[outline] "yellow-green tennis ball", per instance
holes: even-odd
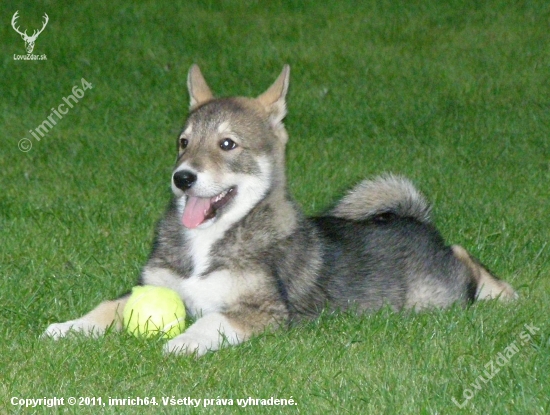
[[[123,312],[123,317],[124,325],[128,332],[138,337],[149,337],[157,335],[168,338],[172,338],[182,333],[185,328],[185,308],[183,302],[178,294],[169,288],[146,285],[144,286],[137,286],[132,289],[132,293],[127,302]]]

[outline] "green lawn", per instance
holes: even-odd
[[[25,1],[2,1],[0,36],[0,127],[1,137],[0,258],[0,413],[148,413],[193,411],[185,406],[164,405],[162,398],[203,399],[195,412],[339,414],[545,414],[550,412],[550,250],[548,246],[550,206],[550,4],[546,1],[366,1],[362,2],[260,1],[111,2]],[[110,333],[96,340],[76,337],[57,342],[38,339],[49,323],[78,317],[101,301],[131,289],[147,257],[155,225],[170,198],[169,177],[175,157],[175,139],[187,113],[186,73],[191,63],[198,63],[214,91],[222,95],[258,95],[276,78],[285,62],[290,64],[288,175],[292,192],[308,214],[322,211],[359,179],[388,171],[408,176],[433,200],[435,220],[449,242],[462,244],[518,290],[521,298],[514,304],[482,303],[465,310],[458,308],[415,315],[381,311],[369,316],[327,315],[301,327],[260,336],[243,345],[197,359],[162,355],[160,340],[138,340],[126,334]],[[46,61],[26,61],[13,58],[25,53],[25,44],[9,23],[17,9],[21,31],[38,29],[46,12],[50,22],[37,39],[34,54],[48,56]],[[42,139],[35,131],[74,91],[80,96]],[[239,408],[237,398],[292,399],[298,405]],[[45,398],[64,398],[66,406],[27,408],[12,404],[12,400]],[[156,398],[157,406],[109,406],[108,398]],[[101,398],[105,406],[68,406],[68,397]],[[33,147],[25,153],[17,145],[24,137]],[[93,86],[84,90],[82,78]]]

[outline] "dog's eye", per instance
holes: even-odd
[[[179,140],[180,148],[183,149],[187,148],[188,144],[188,140],[185,138],[180,138]]]
[[[233,150],[233,149],[237,147],[237,144],[232,140],[228,138],[224,138],[220,143],[220,148],[225,151]]]

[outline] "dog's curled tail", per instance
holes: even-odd
[[[425,198],[408,179],[390,174],[386,174],[372,179],[367,179],[360,183],[351,190],[330,213],[332,216],[354,220],[363,220],[387,214],[395,215],[401,217],[410,217],[425,223],[430,223],[430,206]]]

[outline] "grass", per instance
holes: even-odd
[[[234,407],[212,406],[210,412],[329,413],[413,414],[470,413],[547,413],[550,409],[550,330],[546,313],[550,305],[548,229],[550,164],[549,4],[543,1],[377,1],[328,3],[308,1],[111,2],[107,3],[50,1],[42,3],[8,0],[3,3],[0,52],[0,111],[2,196],[0,200],[0,408],[7,413],[52,413],[57,409],[13,407],[10,398],[73,397],[155,397],[160,406],[63,407],[68,413],[193,412],[190,408],[162,404],[161,398],[234,399]],[[522,298],[512,306],[490,303],[414,315],[389,313],[386,309],[368,316],[326,315],[299,328],[261,335],[241,346],[195,359],[162,355],[160,341],[143,341],[115,332],[94,340],[78,337],[56,342],[38,339],[49,323],[72,319],[131,287],[147,257],[154,228],[170,196],[168,179],[175,154],[175,138],[187,112],[186,71],[193,62],[199,63],[212,88],[222,95],[258,95],[273,81],[286,61],[290,64],[288,176],[293,194],[308,213],[320,212],[360,178],[388,171],[410,176],[433,202],[437,225],[450,242],[462,244],[517,288]],[[25,53],[23,42],[7,23],[18,9],[21,28],[39,28],[44,11],[51,21],[37,40],[34,53],[47,55],[47,61],[15,61],[12,55]],[[84,78],[93,86],[40,142],[30,135]],[[514,341],[518,350],[490,381],[479,383],[478,377]],[[237,408],[236,398],[293,398],[298,405]],[[20,139],[29,138],[33,148],[24,154],[17,147]],[[525,323],[541,329],[524,342]]]

